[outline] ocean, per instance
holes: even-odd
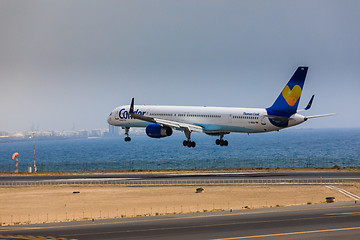
[[[197,133],[192,133],[192,140],[198,144],[195,148],[183,147],[182,142],[185,138],[183,133],[177,132],[170,137],[159,139],[152,139],[143,134],[131,135],[133,141],[125,143],[123,136],[110,138],[95,138],[52,140],[36,140],[36,163],[38,171],[76,171],[99,170],[134,170],[157,169],[182,169],[257,168],[287,168],[310,167],[329,168],[336,165],[342,167],[360,167],[360,129],[286,129],[279,132],[275,132],[259,134],[244,134],[232,133],[223,138],[229,141],[229,146],[223,147],[215,145],[215,137]],[[11,159],[12,154],[17,151],[19,155],[19,172],[26,172],[28,167],[33,165],[33,141],[29,140],[0,143],[0,172],[13,172],[15,164]]]

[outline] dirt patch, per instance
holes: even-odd
[[[236,209],[269,207],[323,203],[326,197],[335,197],[335,202],[346,201],[351,201],[352,199],[323,185],[303,185],[283,184],[275,185],[266,184],[260,185],[212,186],[176,186],[154,187],[132,187],[108,185],[96,186],[91,185],[85,186],[71,186],[67,185],[59,186],[9,186],[0,188],[0,221],[1,225],[68,221],[88,219],[131,217],[136,216],[214,211]],[[355,194],[360,194],[360,184],[335,185]],[[205,192],[195,193],[197,187],[203,187]]]

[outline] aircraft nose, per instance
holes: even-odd
[[[111,116],[108,116],[107,120],[108,124],[111,124]]]

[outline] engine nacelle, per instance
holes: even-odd
[[[146,133],[149,137],[154,138],[159,138],[171,136],[173,132],[171,128],[169,127],[163,127],[157,124],[149,124],[146,128]]]

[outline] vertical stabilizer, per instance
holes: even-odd
[[[290,80],[284,88],[272,106],[266,109],[269,115],[288,117],[297,112],[297,110],[301,95],[308,68],[309,67],[298,67],[296,71],[293,75]]]

